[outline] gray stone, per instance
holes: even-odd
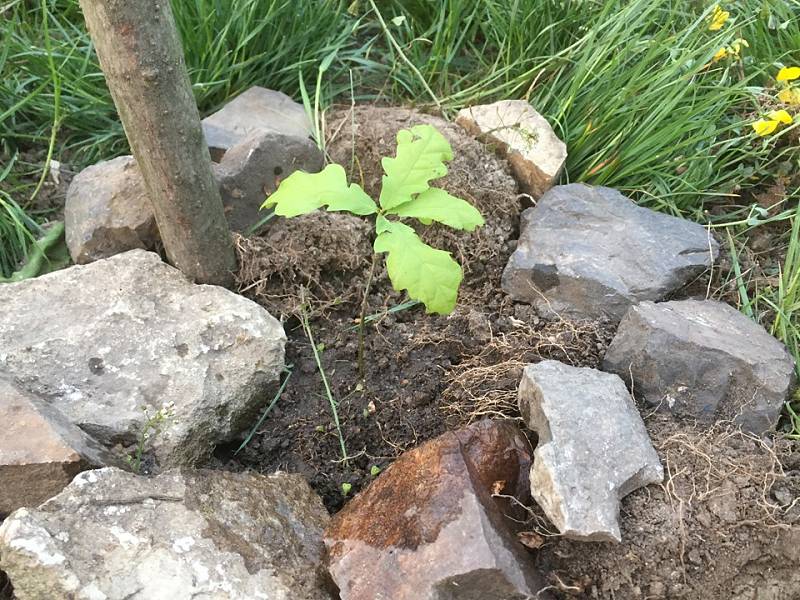
[[[152,208],[146,192],[141,174],[132,156],[122,156],[109,161],[105,161],[84,169],[73,179],[67,191],[64,215],[66,242],[74,263],[83,264],[133,249],[154,249],[159,240],[159,234]]]
[[[760,326],[727,304],[714,301],[684,300],[656,304],[646,302],[630,309],[624,318],[605,356],[603,368],[619,375],[632,386],[634,393],[651,405],[706,423],[722,420],[734,421],[750,432],[761,433],[775,426],[784,402],[788,398],[795,379],[794,361],[784,345],[770,335]]]
[[[63,492],[37,509],[18,509],[0,527],[0,567],[9,574],[18,600],[51,600],[59,598],[126,600],[331,600],[329,579],[322,565],[322,532],[329,518],[321,502],[299,475],[277,474],[268,476],[207,471],[170,471],[151,479],[111,468],[80,473]]]
[[[318,172],[324,165],[324,157],[314,142],[308,138],[261,131],[257,131],[230,149],[215,168],[215,172],[228,222],[234,231],[245,231],[265,216],[260,209],[267,195],[275,191],[280,181],[295,171]]]
[[[639,206],[615,190],[578,184],[553,187],[540,199],[536,206],[523,212],[519,242],[503,274],[502,287],[514,300],[531,303],[541,312],[576,319],[605,319],[619,321],[631,305],[647,300],[661,300],[699,275],[717,259],[718,245],[701,225],[653,211]]]
[[[638,411],[624,383],[618,376],[587,368],[580,368],[549,360],[525,367],[518,393],[518,402],[525,423],[540,435],[530,476],[532,494],[547,516],[564,536],[583,541],[622,541],[618,520],[620,499],[638,488],[663,481],[663,470]]]
[[[493,491],[525,499],[530,455],[529,443],[512,423],[486,420],[454,432],[448,432],[402,455],[365,490],[348,503],[333,519],[325,534],[330,572],[340,589],[341,600],[524,600],[530,598],[548,598],[542,579],[520,544],[510,531],[511,520],[504,516],[509,506],[504,499],[492,498]]]
[[[39,398],[19,388],[11,382],[0,377],[0,421],[3,425],[3,434],[0,438],[0,519],[22,506],[36,506],[60,492],[76,474],[85,469],[119,464],[119,459],[106,450],[71,422],[57,410]]]
[[[243,141],[255,132],[271,132],[301,139],[308,139],[312,133],[311,123],[303,106],[295,102],[287,94],[255,86],[249,89],[225,105],[222,109],[203,119],[202,124],[205,137],[213,159],[218,162],[226,152]]]
[[[156,254],[135,250],[87,265],[73,267],[30,280],[0,286],[0,302],[5,316],[0,322],[0,369],[16,379],[20,386],[44,398],[95,439],[109,447],[119,443],[132,448],[143,430],[146,417],[143,406],[153,413],[166,405],[173,408],[175,414],[150,441],[158,467],[192,464],[211,453],[216,443],[232,439],[247,426],[284,367],[285,334],[281,324],[260,306],[221,287],[191,284],[179,271],[161,261]]]
[[[496,151],[508,161],[523,191],[539,198],[557,182],[567,158],[567,147],[556,135],[547,120],[542,116],[526,100],[504,100],[486,105],[480,105],[462,109],[456,117],[456,123],[480,140],[495,147]]]

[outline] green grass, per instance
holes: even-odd
[[[12,108],[0,113],[0,136],[7,146],[28,143],[47,144],[54,122],[59,129],[59,150],[69,155],[72,163],[80,166],[127,151],[127,144],[78,8],[77,0],[43,0],[39,2],[10,2],[0,29],[3,46],[0,50],[0,106]],[[316,74],[318,62],[335,51],[338,59],[329,71],[333,79],[340,80],[349,68],[365,62],[368,47],[352,34],[359,22],[347,14],[344,3],[327,0],[300,1],[278,0],[238,0],[232,3],[213,0],[190,0],[175,3],[176,20],[183,37],[185,53],[199,107],[204,114],[217,108],[227,99],[256,84],[276,88],[298,98],[300,73],[310,81]],[[329,94],[339,94],[345,87],[330,86]]]
[[[311,112],[317,104],[377,99],[412,104],[452,116],[462,106],[505,98],[526,98],[551,121],[570,151],[563,180],[614,186],[653,208],[714,224],[721,232],[727,223],[736,253],[747,252],[747,242],[762,227],[784,227],[781,264],[767,265],[765,277],[748,269],[728,274],[727,289],[733,290],[741,308],[770,329],[800,358],[797,310],[800,294],[799,220],[794,211],[800,198],[800,124],[795,124],[765,139],[755,136],[749,124],[775,106],[775,74],[782,65],[800,65],[800,0],[739,0],[720,3],[732,16],[720,31],[709,31],[708,18],[713,2],[695,0],[249,0],[177,0],[173,2],[200,111],[205,115],[253,84],[281,89],[301,101],[303,88]],[[0,8],[0,161],[21,150],[35,149],[43,165],[50,149],[54,158],[78,167],[128,151],[127,146],[75,0],[7,0]],[[753,210],[754,194],[780,179],[787,185],[786,198],[770,225]],[[16,203],[24,208],[42,175],[24,178],[16,165],[9,179],[30,181],[27,188],[15,186]],[[740,60],[711,61],[716,51],[738,39],[748,40]]]
[[[39,226],[14,200],[9,193],[0,188],[0,243],[0,280],[10,277],[25,261],[35,240],[42,232]],[[0,172],[0,185],[5,181],[16,161],[12,159]]]

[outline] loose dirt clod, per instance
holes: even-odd
[[[366,221],[349,215],[318,210],[310,214],[290,219],[276,217],[263,237],[246,237],[234,235],[240,267],[237,277],[237,285],[239,292],[261,304],[275,315],[299,315],[301,290],[305,289],[312,300],[311,306],[318,314],[326,312],[334,306],[358,302],[362,280],[368,267],[372,250],[369,239],[370,227]]]

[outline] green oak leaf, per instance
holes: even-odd
[[[409,201],[386,212],[403,217],[412,217],[427,225],[434,221],[441,223],[455,229],[471,231],[484,224],[484,220],[478,210],[465,200],[455,197],[438,188],[430,188]]]
[[[393,287],[397,291],[406,290],[412,299],[421,301],[425,306],[428,313],[449,314],[455,307],[459,288],[463,275],[461,267],[447,252],[430,247],[419,238],[412,228],[402,223],[385,220],[386,230],[378,235],[374,243],[374,251],[380,253],[387,253],[387,271]]]
[[[384,210],[389,210],[412,200],[414,194],[418,194],[428,189],[430,180],[447,175],[447,169],[443,161],[452,160],[453,156],[449,141],[431,125],[419,125],[407,130],[400,130],[397,135],[397,156],[382,158],[382,164],[385,174],[382,179],[382,188],[379,200]]]
[[[356,184],[348,184],[344,168],[337,164],[330,164],[320,172],[311,174],[297,170],[282,181],[278,189],[266,199],[261,208],[275,207],[275,214],[286,217],[292,217],[309,213],[326,205],[328,211],[347,211],[357,215],[369,215],[377,212],[377,204]]]

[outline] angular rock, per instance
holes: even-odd
[[[119,464],[119,459],[106,450],[55,409],[39,398],[20,389],[9,381],[0,378],[0,421],[3,425],[3,434],[0,438],[0,519],[22,506],[36,506],[60,492],[77,473],[86,469]]]
[[[575,184],[554,187],[522,215],[520,238],[503,274],[502,287],[514,300],[531,303],[541,312],[576,319],[604,319],[619,321],[630,306],[646,300],[661,300],[699,275],[715,261],[718,255],[718,244],[701,225],[643,208],[613,189]]]
[[[0,322],[0,370],[15,378],[20,386],[44,398],[104,446],[135,445],[143,429],[146,418],[142,406],[154,412],[166,405],[174,407],[174,416],[165,422],[161,433],[151,438],[153,452],[159,467],[193,464],[210,453],[216,443],[232,439],[247,425],[284,367],[285,334],[282,325],[257,304],[220,287],[192,284],[179,271],[161,261],[156,254],[135,250],[87,265],[77,266],[19,283],[0,286],[0,302],[4,315]]]
[[[618,519],[620,499],[636,489],[663,480],[663,470],[638,411],[624,383],[618,376],[587,368],[572,367],[556,361],[549,360],[525,367],[518,392],[518,402],[525,423],[540,436],[530,477],[532,495],[548,517],[564,536],[583,541],[621,541]]]
[[[509,423],[485,421],[459,431],[448,433],[402,455],[363,492],[350,501],[333,519],[324,537],[329,553],[329,569],[340,590],[341,600],[426,600],[451,599],[512,600],[533,597],[542,587],[542,582],[519,543],[510,532],[500,505],[490,496],[494,485],[511,495],[527,483],[524,474],[530,462],[529,446],[519,431]]]
[[[63,492],[37,509],[18,509],[0,527],[0,567],[9,574],[18,600],[52,600],[56,598],[154,600],[188,600],[200,598],[234,600],[331,600],[330,581],[322,565],[322,532],[329,518],[320,500],[299,476],[280,473],[268,476],[207,471],[170,471],[151,479],[111,468],[80,473]]]
[[[275,191],[280,181],[295,171],[318,172],[324,165],[324,157],[314,142],[309,138],[262,131],[256,131],[227,151],[215,171],[226,215],[231,228],[236,231],[245,231],[265,216],[259,210],[267,195]]]
[[[285,94],[258,86],[254,86],[226,104],[222,109],[203,119],[202,124],[205,137],[213,159],[218,162],[227,151],[240,143],[255,132],[271,132],[302,140],[311,137],[312,128],[304,107]]]
[[[604,359],[603,368],[619,375],[632,386],[634,393],[649,404],[707,424],[720,420],[732,420],[747,431],[759,434],[774,427],[795,380],[794,362],[786,347],[760,326],[727,304],[714,301],[684,300],[655,304],[646,302],[630,309],[622,321]]]
[[[122,156],[109,161],[100,162],[81,171],[72,181],[67,191],[64,216],[66,240],[73,262],[83,264],[133,249],[154,249],[159,241],[159,234],[152,208],[146,192],[141,174],[132,156]]]
[[[508,160],[522,190],[538,198],[553,186],[559,178],[567,157],[567,146],[557,137],[549,123],[526,100],[504,100],[492,104],[475,106],[463,109],[457,114],[456,123],[482,141],[495,147],[499,154]]]

